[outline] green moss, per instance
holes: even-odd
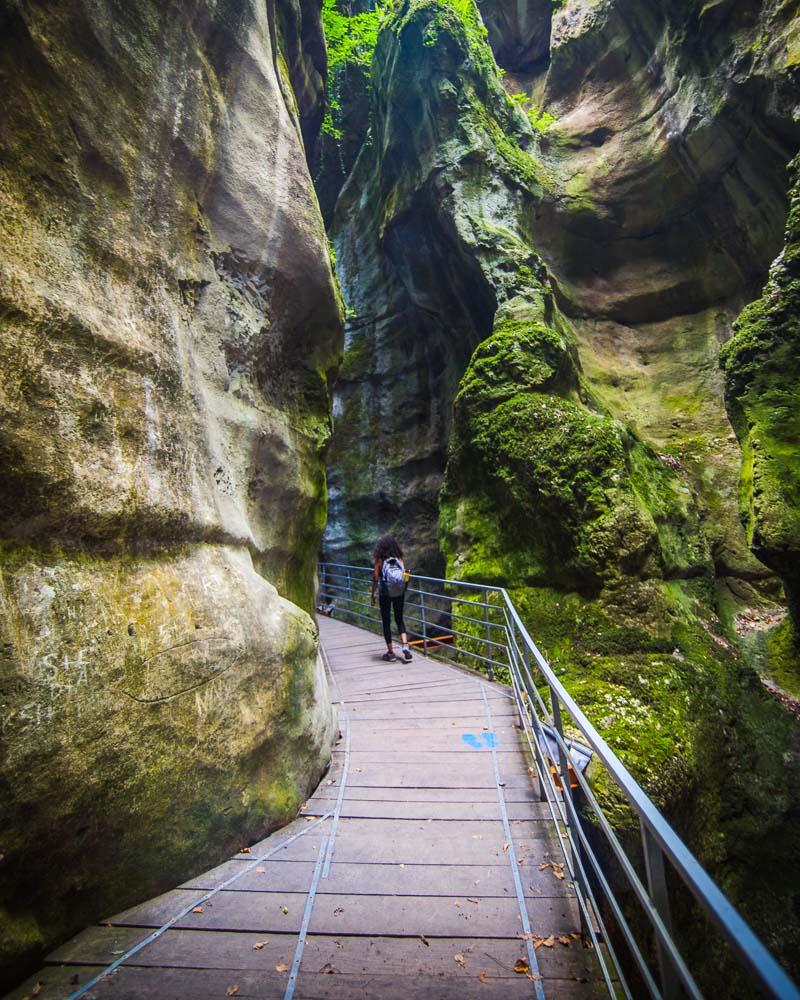
[[[793,697],[800,699],[800,642],[790,620],[786,619],[783,623],[768,632],[765,641],[764,671],[778,687]]]
[[[726,404],[743,453],[740,487],[741,514],[753,552],[783,578],[795,626],[800,629],[800,432],[800,157],[790,167],[793,179],[784,250],[774,262],[762,298],[746,307],[734,326],[734,336],[721,350],[720,362],[724,372]]]

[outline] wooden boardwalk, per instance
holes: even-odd
[[[66,997],[182,912],[172,925],[89,990],[88,997],[190,1000],[226,996],[331,1000],[347,998],[451,998],[584,997],[604,995],[592,954],[580,942],[577,906],[568,879],[560,879],[561,841],[534,792],[526,758],[520,749],[514,704],[504,688],[416,654],[412,663],[383,663],[381,639],[343,623],[324,619],[319,624],[340,712],[340,736],[329,772],[297,821],[209,872],[79,935],[51,955],[47,967],[9,996],[22,999],[40,982],[39,1000]]]

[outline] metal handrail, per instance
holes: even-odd
[[[609,913],[617,925],[633,966],[637,969],[649,995],[670,1000],[687,995],[696,999],[702,996],[671,930],[665,859],[749,971],[770,996],[782,1000],[800,1000],[800,991],[700,864],[561,683],[531,637],[505,587],[414,575],[408,591],[419,597],[413,618],[422,628],[408,630],[427,644],[443,632],[466,641],[433,651],[452,660],[465,656],[484,665],[491,680],[496,667],[508,673],[526,739],[537,769],[540,799],[546,803],[552,822],[566,833],[565,860],[575,888],[585,934],[593,942],[610,995],[633,996],[605,928]],[[562,709],[611,777],[639,819],[646,875],[643,882],[580,769],[570,765],[573,759],[563,731]],[[588,837],[570,784],[574,780],[583,798],[581,810],[589,808],[615,860],[654,932],[659,975],[658,982],[610,885],[606,872]],[[370,567],[320,562],[318,572],[321,595],[367,610],[367,614],[346,606],[341,611],[374,626],[381,625],[377,610],[356,598],[369,593]],[[545,756],[540,738],[545,725],[559,746],[557,760]],[[483,620],[460,612],[460,607],[483,609]],[[471,624],[483,630],[483,636],[468,631]],[[499,647],[505,655],[501,661],[494,653]],[[539,688],[549,695],[549,710]],[[605,917],[598,894],[607,907]],[[448,610],[431,606],[442,602]],[[490,620],[493,612],[501,621]]]

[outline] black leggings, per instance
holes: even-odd
[[[391,609],[393,608],[398,632],[402,634],[406,632],[403,618],[404,598],[404,594],[397,597],[391,597],[387,594],[379,593],[379,603],[382,621],[383,633],[387,646],[391,645],[392,641],[390,618]]]

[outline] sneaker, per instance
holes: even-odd
[[[413,659],[412,654],[408,646],[402,647],[402,655],[405,662],[409,662]]]
[[[397,656],[393,653],[386,652],[388,653],[383,654],[382,660],[389,662],[393,662],[397,660]]]

